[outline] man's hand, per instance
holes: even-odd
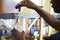
[[[29,0],[24,0],[20,2],[15,6],[22,7],[24,6],[28,8],[34,9],[38,6],[31,1]]]
[[[13,36],[18,40],[25,40],[24,30],[23,32],[21,32],[17,31],[19,30],[14,29],[11,31]]]

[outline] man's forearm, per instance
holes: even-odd
[[[36,6],[35,11],[37,11],[38,14],[42,17],[43,17],[44,20],[50,25],[56,29],[58,29],[59,30],[57,26],[56,28],[56,23],[60,21],[58,20],[49,13],[45,11],[39,7],[37,7]]]

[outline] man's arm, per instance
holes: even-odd
[[[52,15],[41,8],[39,7],[31,1],[29,0],[25,1],[27,0],[25,0],[21,1],[20,3],[17,3],[21,6],[20,7],[24,6],[30,8],[30,9],[34,9],[46,22],[50,25],[57,30],[60,30],[60,21],[54,17]]]
[[[49,13],[39,7],[37,7],[33,10],[37,11],[38,14],[42,17],[43,17],[44,20],[50,25],[57,30],[60,30],[60,21],[53,16]]]

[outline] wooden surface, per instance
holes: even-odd
[[[0,0],[0,12],[3,12],[3,7],[2,9],[3,5],[2,7],[3,0]]]

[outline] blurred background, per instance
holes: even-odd
[[[0,32],[0,40],[15,40],[15,39],[12,35],[10,29],[6,29],[2,27],[5,26],[9,25],[15,27],[18,31],[22,32],[23,30],[25,32],[26,38],[24,39],[29,40],[45,40],[43,38],[51,35],[57,32],[57,30],[56,30],[46,23],[40,15],[39,17],[39,15],[35,10],[29,9],[25,7],[21,7],[20,11],[21,10],[19,13],[18,9],[15,9],[16,4],[20,2],[21,1],[23,0],[0,0],[0,13],[14,13],[23,14],[18,16],[21,18],[13,19],[3,19],[9,24],[5,25],[3,22],[3,20],[2,22],[0,18],[0,27],[1,25]],[[50,1],[52,0],[30,0],[39,6],[43,6],[42,9],[43,9],[50,13],[55,17],[59,19],[60,19],[59,16],[58,12],[57,14],[54,12],[52,7],[51,6]]]

